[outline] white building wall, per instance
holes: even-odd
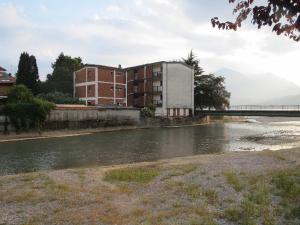
[[[194,109],[194,70],[191,68],[181,63],[164,63],[163,70],[163,105],[164,115],[167,115],[167,109],[173,109],[180,108],[180,115],[183,116],[185,111],[182,109]]]

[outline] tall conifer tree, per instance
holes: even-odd
[[[26,52],[22,52],[24,53],[21,53],[19,62],[18,66],[18,70],[16,76],[16,80],[17,84],[22,84],[31,89],[34,94],[37,94],[39,81],[39,76],[38,69],[35,56],[31,55],[31,56]]]

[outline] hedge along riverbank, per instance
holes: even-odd
[[[22,85],[18,85],[16,86],[12,87],[8,95],[8,100],[3,109],[3,114],[8,117],[15,128],[17,132],[30,130],[31,129],[36,129],[40,130],[44,124],[51,110],[55,108],[54,104],[44,100],[36,98],[34,98],[30,90]]]

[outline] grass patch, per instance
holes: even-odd
[[[274,183],[278,191],[278,194],[283,197],[292,197],[300,194],[300,188],[299,183],[300,185],[300,180],[299,182],[300,177],[298,177],[298,179],[294,177],[293,176],[293,175],[285,171],[281,172],[280,172],[273,176],[272,182]],[[299,181],[297,182],[296,183],[296,179]]]
[[[261,205],[266,205],[268,204],[270,199],[269,198],[269,189],[266,184],[262,183],[261,183],[257,185],[256,186],[251,192],[248,198],[248,199],[256,204]]]
[[[132,182],[145,183],[149,182],[159,175],[159,170],[155,168],[126,168],[122,169],[117,169],[108,171],[105,173],[104,180],[107,181],[111,182],[115,181]]]
[[[256,225],[257,223],[257,219],[259,216],[259,212],[257,206],[252,202],[248,200],[242,202],[239,208],[230,208],[225,210],[224,214],[224,218],[225,218],[230,221],[235,222],[241,225]]]
[[[200,186],[196,184],[187,184],[189,185],[184,185],[184,189],[183,187],[185,193],[189,196],[194,199],[196,199],[202,196],[202,190]]]
[[[232,171],[228,171],[230,172],[225,172],[224,175],[225,176],[228,183],[229,184],[237,191],[241,191],[244,187],[244,186],[240,181],[236,173]]]
[[[165,180],[169,179],[173,177],[179,176],[183,176],[184,175],[192,172],[196,170],[197,168],[197,166],[195,165],[183,165],[185,166],[176,167],[171,169],[165,177],[163,177],[163,180]]]
[[[205,189],[207,190],[203,190],[203,195],[206,197],[209,204],[215,204],[218,200],[218,192],[216,190],[210,189]]]

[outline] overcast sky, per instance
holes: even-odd
[[[224,67],[234,69],[246,74],[263,73],[272,73],[292,81],[300,85],[299,61],[300,57],[300,43],[296,43],[284,37],[279,37],[267,29],[259,30],[247,23],[239,32],[229,31],[221,31],[211,27],[210,19],[216,15],[225,20],[232,18],[232,5],[229,5],[227,0],[112,0],[27,0],[0,0],[0,65],[11,71],[16,71],[20,53],[26,51],[36,56],[40,72],[40,76],[43,80],[47,73],[51,73],[51,64],[60,52],[73,56],[80,56],[84,63],[92,63],[116,66],[120,63],[123,67],[163,60],[176,60],[186,56],[192,48],[200,59],[202,67],[208,72],[213,72]]]

